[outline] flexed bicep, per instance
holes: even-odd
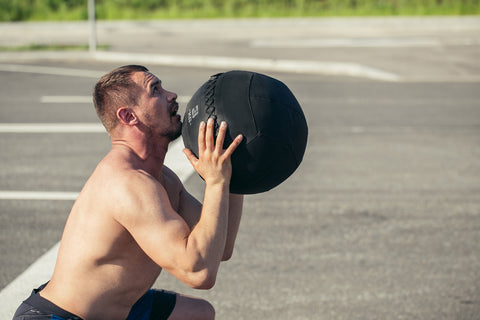
[[[175,256],[182,254],[181,250],[185,247],[184,241],[191,232],[190,228],[184,220],[172,207],[167,193],[163,186],[152,178],[139,176],[132,176],[129,185],[125,191],[121,201],[121,207],[115,211],[115,217],[120,224],[132,235],[136,242],[151,259],[161,267],[165,267],[171,263],[170,260],[176,260]]]
[[[206,261],[202,252],[202,240],[192,236],[192,230],[182,216],[172,208],[166,189],[158,181],[140,178],[140,183],[133,183],[125,197],[123,208],[117,219],[128,231],[144,252],[158,265],[187,285],[197,288],[208,287],[209,272]]]

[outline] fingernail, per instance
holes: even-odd
[[[208,120],[208,124],[213,124],[213,120],[214,122],[213,118],[209,118]]]
[[[228,124],[224,121],[222,121],[221,126],[222,127],[226,127],[227,125]]]
[[[200,128],[203,128],[205,126],[205,122],[203,120],[200,124]]]

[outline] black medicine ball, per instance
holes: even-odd
[[[301,162],[306,148],[308,132],[307,123],[303,112],[297,100],[287,86],[280,81],[259,73],[243,71],[232,71],[214,75],[196,91],[187,105],[186,111],[184,116],[182,134],[185,147],[190,149],[198,158],[198,130],[200,122],[212,117],[215,121],[216,134],[221,121],[226,121],[228,125],[224,148],[228,146],[238,134],[243,134],[243,140],[232,156],[232,176],[230,184],[230,192],[240,194],[251,194],[265,192],[275,187],[284,181],[297,169]]]

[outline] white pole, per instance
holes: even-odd
[[[89,27],[90,31],[89,40],[89,50],[91,53],[95,53],[97,48],[96,32],[95,11],[95,0],[88,0],[88,7]]]

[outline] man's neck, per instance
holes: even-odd
[[[134,158],[135,163],[144,170],[153,176],[159,179],[163,165],[169,142],[166,138],[157,140],[145,137],[136,137],[132,140],[127,137],[119,138],[112,138],[112,149],[126,149]]]

